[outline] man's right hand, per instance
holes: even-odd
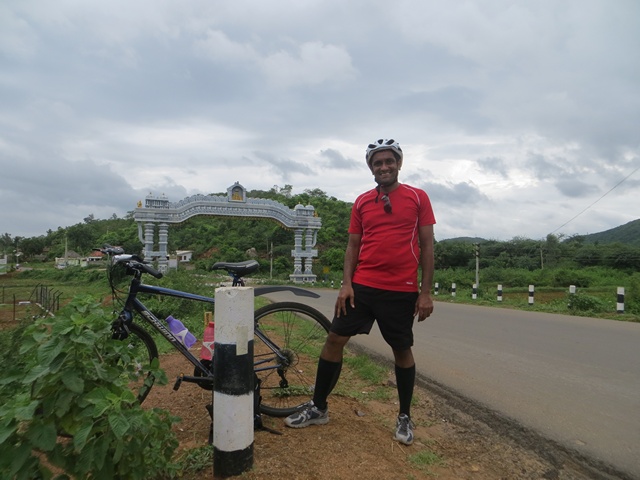
[[[346,314],[346,306],[348,301],[352,308],[355,308],[354,300],[355,296],[353,288],[351,285],[343,285],[340,290],[335,306],[335,316],[340,318],[341,314]]]

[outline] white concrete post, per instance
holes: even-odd
[[[534,285],[529,285],[529,292],[528,301],[529,305],[533,305],[534,303]]]
[[[624,313],[624,299],[625,291],[624,287],[618,287],[617,290],[617,313]]]
[[[216,322],[214,366],[215,378],[213,394],[213,443],[214,449],[213,462],[214,478],[225,478],[237,475],[249,470],[253,465],[254,423],[253,401],[254,389],[253,351],[254,325],[254,290],[249,287],[223,287],[216,289],[215,316]]]

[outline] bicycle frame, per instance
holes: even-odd
[[[140,275],[137,271],[130,283],[127,299],[119,318],[123,318],[124,322],[133,322],[133,311],[138,313],[142,318],[154,328],[199,371],[201,372],[204,378],[184,376],[185,380],[196,383],[209,381],[213,377],[213,373],[176,338],[163,321],[157,318],[136,296],[140,293],[174,297],[207,303],[213,307],[215,303],[215,298],[142,283]],[[278,291],[289,291],[299,296],[318,298],[317,294],[301,288],[288,286],[267,286],[254,288],[254,295],[258,296]],[[280,352],[280,348],[256,327],[255,335],[268,346],[281,362],[286,359]],[[276,365],[257,369],[261,371],[280,368]],[[263,360],[256,363],[255,366],[265,364],[270,360]]]

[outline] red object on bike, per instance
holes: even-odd
[[[202,346],[201,351],[201,359],[208,360],[212,360],[213,352],[214,348],[215,330],[215,323],[210,321],[204,331]]]

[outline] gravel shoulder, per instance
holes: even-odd
[[[251,480],[291,478],[302,479],[352,479],[356,475],[363,478],[437,478],[446,480],[541,479],[576,480],[599,479],[606,480],[630,478],[606,466],[595,463],[548,441],[509,420],[467,400],[424,378],[419,378],[411,414],[417,426],[414,445],[407,447],[392,440],[397,410],[392,368],[384,385],[359,384],[357,379],[346,368],[335,392],[330,398],[330,423],[324,426],[313,426],[303,429],[289,429],[284,426],[282,419],[263,417],[264,425],[282,434],[274,434],[267,431],[256,431],[254,439],[254,467],[240,477]],[[204,406],[211,401],[211,393],[187,384],[177,392],[172,390],[173,378],[188,368],[180,356],[173,354],[163,356],[161,362],[170,380],[169,385],[153,389],[144,405],[167,409],[182,419],[174,428],[180,442],[180,450],[206,445],[210,421]],[[211,479],[211,469],[207,468],[185,477],[192,480]],[[359,391],[358,398],[346,394],[341,383],[353,392],[355,387]],[[388,391],[385,399],[376,399],[380,388]]]

